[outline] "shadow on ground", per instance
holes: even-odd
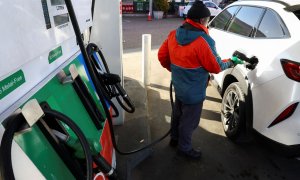
[[[209,128],[203,128],[203,124],[213,123],[215,127],[211,129],[222,129],[219,113],[208,109],[204,105],[204,110],[201,117],[200,125],[193,135],[193,146],[202,148],[203,158],[199,161],[191,161],[181,158],[176,155],[176,150],[168,146],[169,138],[165,139],[155,147],[152,156],[145,160],[133,171],[132,180],[169,179],[179,180],[192,179],[223,179],[256,179],[298,179],[300,172],[297,171],[300,167],[299,162],[293,159],[286,159],[275,154],[260,144],[254,141],[250,143],[242,145],[235,144],[230,141],[222,134],[217,133]],[[151,84],[148,90],[148,103],[149,121],[151,129],[151,134],[152,140],[158,138],[168,131],[170,124],[170,116],[171,112],[170,101],[167,95],[170,88]],[[215,103],[220,103],[220,99],[208,96],[206,100]]]
[[[190,161],[177,156],[176,149],[168,147],[169,137],[162,141],[151,149],[129,156],[123,156],[117,155],[117,165],[119,174],[121,179],[139,180],[168,179],[181,180],[192,179],[220,179],[224,180],[241,179],[251,179],[255,180],[264,179],[281,180],[298,179],[300,176],[300,164],[298,160],[284,158],[279,156],[255,141],[242,145],[234,144],[221,133],[216,133],[221,131],[220,116],[218,112],[211,110],[204,106],[204,110],[201,118],[200,125],[193,135],[193,146],[202,148],[203,158],[199,161]],[[116,128],[118,142],[120,149],[128,151],[143,146],[165,134],[170,129],[170,120],[171,108],[168,93],[169,88],[164,86],[151,84],[146,93],[146,88],[139,82],[133,79],[125,77],[125,88],[136,105],[136,112],[133,114],[126,113],[126,119],[125,124]],[[210,103],[220,103],[220,98],[208,96],[206,101]],[[206,128],[208,123],[215,127]]]

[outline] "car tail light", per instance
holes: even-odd
[[[284,71],[287,77],[298,82],[300,82],[300,63],[284,59],[281,59],[281,63]]]
[[[297,107],[298,103],[299,102],[295,103],[286,108],[271,124],[267,127],[269,128],[285,120],[291,116],[294,112]]]

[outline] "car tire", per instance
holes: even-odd
[[[232,140],[236,142],[239,142],[242,138],[243,140],[243,131],[245,131],[246,121],[246,115],[245,106],[246,106],[245,102],[246,96],[238,82],[234,82],[228,86],[224,94],[222,99],[221,110],[221,118],[223,126],[224,131],[227,137]]]

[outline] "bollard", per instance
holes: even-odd
[[[149,86],[150,84],[151,65],[150,57],[151,49],[151,34],[143,34],[142,37],[142,79],[145,86]]]

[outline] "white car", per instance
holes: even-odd
[[[212,18],[219,14],[222,10],[222,9],[217,6],[214,2],[208,1],[203,1],[203,2],[209,10],[211,14],[211,18]],[[184,20],[187,16],[187,14],[189,10],[192,6],[194,2],[195,1],[193,1],[189,2],[184,8],[183,13]]]
[[[217,87],[222,97],[221,113],[221,117],[225,133],[230,139],[237,141],[242,138],[254,129],[258,133],[282,145],[297,147],[300,145],[300,108],[299,104],[300,98],[300,0],[284,1],[248,1],[238,1],[228,6],[217,16],[209,23],[209,33],[215,41],[217,50],[219,54],[223,59],[230,58],[235,50],[237,50],[243,53],[248,57],[256,56],[259,62],[251,68],[246,68],[245,64],[241,64],[217,74],[211,74],[212,84]]]

